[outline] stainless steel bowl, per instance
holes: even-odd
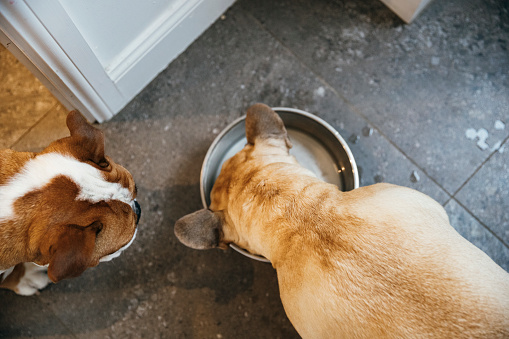
[[[346,142],[335,129],[319,117],[304,111],[291,108],[277,107],[272,109],[277,112],[282,119],[284,123],[293,146],[290,152],[302,166],[312,171],[320,178],[325,181],[336,185],[343,191],[348,191],[359,187],[359,181],[357,167],[353,156]],[[242,149],[247,143],[245,136],[245,116],[235,120],[218,135],[211,145],[202,164],[200,185],[202,205],[207,209],[210,204],[210,193],[215,181],[219,175],[223,163]],[[229,244],[233,249],[253,259],[266,262],[271,262],[262,256],[255,255],[233,244]]]

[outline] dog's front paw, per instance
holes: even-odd
[[[11,287],[14,292],[20,295],[29,296],[35,294],[40,290],[47,286],[51,281],[47,274],[47,268],[39,266],[33,263],[23,263],[24,273],[19,279],[19,281]]]

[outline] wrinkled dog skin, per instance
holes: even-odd
[[[104,154],[104,137],[101,131],[89,124],[79,112],[73,111],[68,114],[67,120],[70,136],[53,142],[40,153],[18,152],[7,149],[0,152],[0,287],[10,289],[21,295],[30,295],[45,287],[48,283],[78,276],[88,268],[117,257],[134,240],[141,211],[136,199],[136,186],[130,173]]]
[[[201,210],[180,219],[175,226],[175,234],[184,245],[199,249],[224,247],[231,242],[269,259],[277,272],[282,303],[291,322],[303,338],[380,338],[384,337],[415,338],[427,337],[440,338],[509,338],[509,275],[485,254],[459,235],[451,226],[442,206],[429,197],[412,189],[386,184],[378,184],[341,193],[336,186],[321,181],[297,163],[289,153],[291,145],[281,118],[267,106],[258,103],[248,109],[246,120],[247,146],[224,164],[211,193],[210,209]]]

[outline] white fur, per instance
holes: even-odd
[[[14,217],[13,205],[16,200],[22,197],[26,194],[41,188],[51,182],[51,180],[58,176],[66,176],[80,187],[80,193],[75,200],[83,200],[95,203],[101,201],[118,200],[133,206],[133,198],[131,192],[126,188],[117,183],[108,182],[103,176],[101,171],[88,164],[81,162],[74,158],[57,153],[49,153],[40,155],[35,158],[28,161],[19,173],[14,176],[4,185],[0,186],[0,199],[1,203],[0,216],[0,222],[10,219]]]
[[[47,286],[51,281],[47,274],[47,268],[30,262],[24,263],[25,269],[25,274],[21,279],[17,286],[17,294],[27,296],[32,295],[36,293],[40,290]]]

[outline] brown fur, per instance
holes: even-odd
[[[17,286],[20,280],[21,280],[25,273],[25,268],[22,262],[21,264],[17,264],[11,274],[10,274],[2,281],[1,286],[3,288],[12,290],[16,292],[18,292],[17,290]],[[3,273],[1,274],[0,275],[0,279],[4,278],[3,277]]]
[[[96,266],[101,258],[115,252],[130,241],[136,229],[137,217],[130,205],[117,200],[107,200],[94,203],[83,200],[76,200],[79,190],[78,186],[67,176],[57,176],[43,187],[28,193],[14,202],[14,218],[0,222],[0,269],[4,270],[24,262],[34,262],[40,265],[48,265],[48,275],[53,282],[77,276],[89,267]],[[0,150],[0,188],[22,169],[26,162],[40,155],[52,152],[67,155],[86,163],[100,170],[107,181],[120,184],[131,192],[133,198],[137,197],[133,178],[129,172],[104,154],[104,138],[102,132],[91,125],[78,112],[74,111],[68,114],[67,123],[71,135],[52,143],[40,153],[18,152],[10,150]],[[12,289],[12,280],[21,274],[16,274],[4,280],[0,287]],[[17,267],[14,272],[20,272]]]
[[[275,119],[276,114],[267,106],[255,105],[256,115],[249,114],[254,108],[248,110],[246,125],[252,126],[262,137],[251,136],[251,143],[225,163],[212,191],[210,210],[195,212],[202,215],[215,214],[220,222],[214,226],[222,231],[215,243],[222,245],[233,242],[253,253],[262,255],[270,260],[277,272],[282,302],[289,318],[301,336],[311,338],[509,338],[509,275],[485,254],[462,237],[452,228],[442,206],[426,195],[407,188],[386,184],[364,187],[348,192],[340,192],[336,186],[322,182],[311,173],[298,165],[293,157],[289,155],[284,136],[267,137],[257,123],[261,111]],[[191,236],[189,230],[202,227],[191,218],[178,221],[175,227],[176,236],[185,242]],[[192,239],[195,243],[206,240]]]

